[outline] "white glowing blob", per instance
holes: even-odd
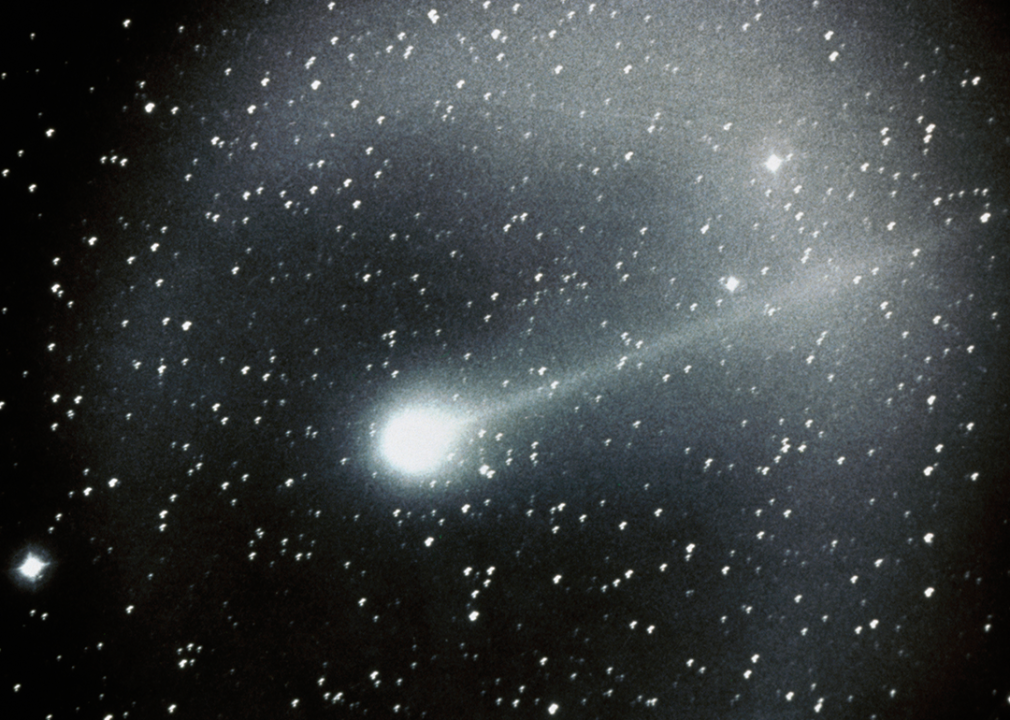
[[[765,163],[765,165],[769,171],[773,172],[773,173],[777,171],[783,162],[782,158],[781,158],[775,154],[772,154]]]
[[[37,579],[47,565],[43,560],[30,553],[19,567],[18,570],[24,578],[31,580]]]
[[[741,281],[737,278],[733,276],[729,276],[723,280],[723,287],[731,293],[733,293],[740,287]]]
[[[382,429],[379,440],[379,450],[385,461],[397,471],[412,476],[426,475],[436,470],[446,462],[450,450],[459,433],[460,422],[456,417],[442,410],[427,408],[409,408],[394,415]]]

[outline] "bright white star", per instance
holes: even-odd
[[[27,579],[32,580],[38,579],[44,569],[49,564],[32,554],[29,554],[18,569],[22,576]]]
[[[773,172],[773,173],[777,171],[783,162],[782,158],[781,158],[775,154],[772,154],[765,163],[765,165],[769,171]]]

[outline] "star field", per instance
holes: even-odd
[[[8,564],[0,691],[19,717],[458,717],[935,718],[1002,717],[1010,707],[1008,667],[1007,311],[1010,116],[1004,15],[981,5],[895,7],[823,2],[550,2],[186,3],[156,11],[127,3],[92,11],[39,11],[13,25],[0,85],[12,122],[0,155],[0,181],[10,233],[0,312],[6,354],[0,392],[5,451],[2,536]]]

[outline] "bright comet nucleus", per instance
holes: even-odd
[[[782,158],[781,158],[775,154],[772,154],[765,163],[766,168],[773,173],[777,171],[783,162]]]
[[[415,407],[396,412],[380,431],[379,450],[381,457],[395,470],[409,476],[421,476],[434,472],[446,462],[452,446],[459,435],[461,423],[457,417],[446,411],[433,408]]]

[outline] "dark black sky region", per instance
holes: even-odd
[[[5,720],[282,718],[858,720],[1010,718],[1010,243],[1010,25],[999,3],[813,0],[189,1],[34,4],[9,14],[0,31],[2,258],[0,265],[0,546],[5,561],[0,629],[0,714]]]

